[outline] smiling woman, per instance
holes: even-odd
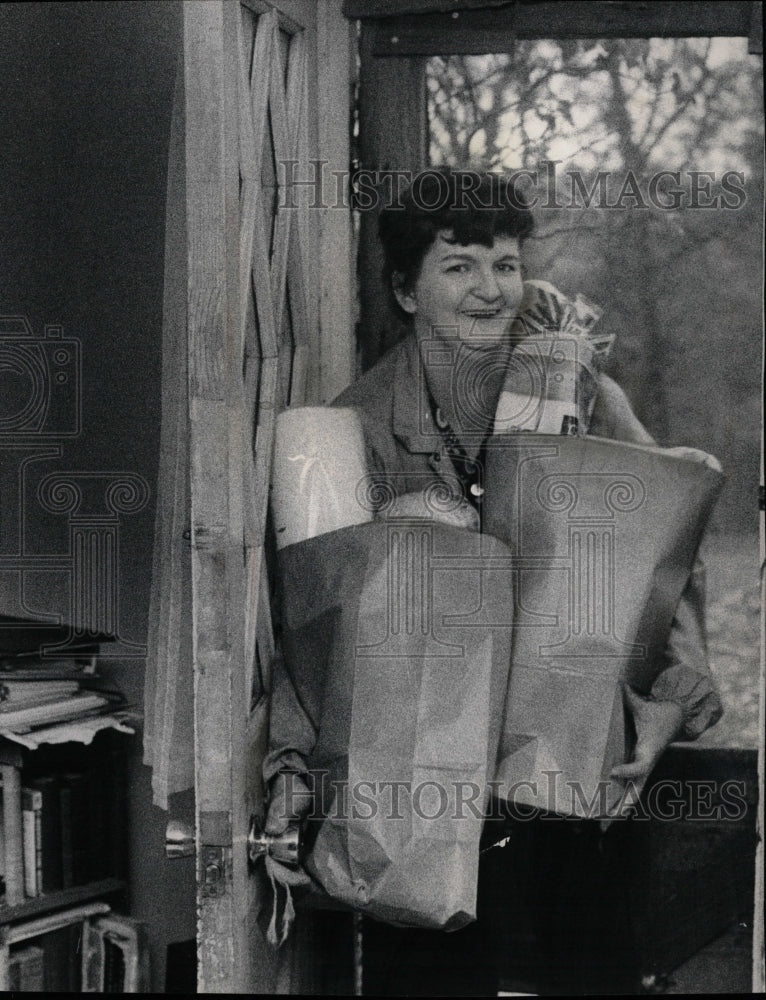
[[[473,246],[461,248],[451,231],[440,231],[432,247],[423,259],[418,279],[408,292],[400,285],[395,292],[398,302],[405,311],[415,317],[415,331],[418,339],[442,334],[445,328],[455,332],[461,341],[477,348],[494,346],[506,339],[508,326],[515,317],[523,295],[519,242],[516,237],[499,235],[492,247]]]
[[[361,422],[367,472],[387,486],[378,518],[425,518],[499,536],[524,563],[519,541],[504,536],[514,515],[492,521],[497,499],[522,479],[509,468],[492,480],[499,448],[552,447],[558,455],[563,439],[513,433],[498,438],[494,421],[511,365],[527,332],[522,269],[525,241],[533,227],[530,211],[514,183],[504,176],[443,168],[424,172],[403,196],[402,204],[381,211],[379,229],[391,291],[410,331],[370,370],[336,399],[334,405],[355,410]],[[694,739],[720,716],[720,703],[708,673],[699,623],[701,612],[698,573],[693,572],[681,597],[695,545],[688,566],[681,567],[667,622],[671,637],[662,634],[657,672],[625,700],[637,737],[632,755],[618,749],[611,760],[596,747],[600,728],[609,727],[609,708],[600,722],[583,700],[590,689],[584,676],[569,686],[567,697],[587,734],[578,753],[605,778],[631,780],[639,790],[669,742],[676,738]],[[578,944],[564,962],[564,979],[588,992],[635,992],[637,971],[628,915],[629,828],[621,824],[606,834],[592,818],[555,826],[555,833],[543,839],[553,805],[540,806],[541,863],[552,872],[562,865],[589,872]],[[478,924],[449,935],[366,927],[365,946],[373,957],[379,948],[400,954],[398,968],[375,984],[378,991],[392,995],[439,992],[433,970],[451,961],[449,988],[454,996],[497,991],[493,962],[485,953],[493,920],[483,908],[487,882],[486,868],[479,868]],[[652,443],[618,385],[598,372],[589,436],[579,439],[592,454],[597,438],[623,442],[620,462],[642,462],[630,447]],[[529,603],[530,572],[521,568],[514,580],[519,609],[543,619],[543,604]],[[518,877],[532,863],[518,824],[511,828],[516,849],[511,860]],[[553,906],[536,930],[543,948],[552,947],[561,906]],[[445,518],[428,496],[433,483],[455,494],[453,508]],[[541,689],[532,697],[548,720],[558,718],[556,697]],[[594,698],[613,691],[604,673],[591,691]],[[553,286],[545,285],[556,302],[560,319],[567,302]],[[529,709],[518,733],[536,733]],[[577,611],[558,616],[578,633]],[[536,970],[535,976],[555,976],[558,965]],[[547,735],[517,737],[546,746]],[[570,751],[556,749],[550,759],[565,760]],[[421,952],[430,953],[426,982]],[[523,662],[512,667],[523,684]],[[541,518],[524,521],[524,533]],[[629,602],[638,607],[640,586]],[[598,631],[589,617],[588,635]],[[589,463],[582,459],[577,478]],[[604,651],[579,655],[604,657]],[[537,671],[547,676],[549,662]],[[534,923],[533,906],[526,916]]]
[[[455,433],[461,446],[474,458],[493,418],[511,347],[508,331],[522,300],[522,245],[533,229],[532,213],[515,185],[503,176],[445,169],[423,172],[405,194],[402,208],[392,207],[382,210],[379,226],[385,254],[385,275],[397,303],[408,320],[424,368],[427,392],[422,403],[434,402]],[[456,397],[451,381],[458,370],[467,389]],[[444,365],[445,350],[455,355],[458,366]],[[430,404],[419,414],[423,421],[430,419]]]

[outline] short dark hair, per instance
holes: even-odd
[[[521,240],[532,232],[534,224],[530,207],[511,176],[500,174],[439,167],[423,171],[415,176],[398,205],[386,206],[380,212],[378,229],[385,255],[384,278],[389,287],[394,272],[403,275],[404,290],[410,290],[418,277],[423,259],[440,231],[451,230],[457,242],[464,246],[474,242],[491,248],[497,235],[515,237]]]

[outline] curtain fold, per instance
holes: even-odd
[[[187,264],[183,64],[177,70],[170,135],[167,184],[162,349],[162,417],[148,639],[148,653],[144,697],[144,763],[152,768],[153,803],[167,810],[168,796],[194,786],[192,612],[189,531],[190,521],[186,315],[187,305]]]

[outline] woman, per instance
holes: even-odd
[[[383,209],[379,220],[387,277],[399,308],[408,319],[412,331],[333,403],[357,411],[362,426],[367,471],[376,483],[388,486],[380,494],[397,498],[379,515],[404,514],[442,518],[472,530],[480,530],[485,489],[483,456],[520,324],[513,325],[525,294],[522,278],[523,244],[534,228],[531,213],[514,185],[502,176],[443,170],[420,174],[397,207]],[[510,836],[509,850],[485,852],[479,879],[477,922],[455,933],[395,928],[366,920],[364,939],[365,991],[394,995],[473,995],[497,992],[497,960],[510,954],[533,992],[630,993],[638,987],[625,885],[630,857],[629,824],[615,823],[605,833],[594,820],[550,822],[550,813],[529,820],[485,824],[485,844]],[[701,571],[695,568],[676,613],[664,668],[647,698],[625,691],[637,735],[633,759],[612,772],[641,785],[669,742],[678,736],[693,738],[718,719],[721,707],[706,668],[701,605]],[[303,763],[294,756],[289,763],[276,745],[267,777],[282,771],[273,784],[266,829],[275,834],[310,805]],[[617,384],[601,375],[590,425],[591,434],[639,444],[652,443]],[[429,488],[436,484],[455,498],[446,514],[428,505]]]
[[[385,480],[399,499],[389,513],[443,516],[424,507],[423,490],[437,479],[459,494],[458,523],[479,529],[483,494],[483,448],[493,422],[514,340],[510,330],[523,298],[522,266],[523,244],[534,228],[531,214],[515,185],[499,175],[442,170],[420,174],[403,198],[403,208],[384,208],[378,228],[385,252],[385,272],[399,307],[408,318],[412,331],[333,403],[355,409],[361,417],[369,473]],[[528,970],[532,988],[545,992],[632,992],[638,980],[630,940],[621,853],[626,849],[624,823],[603,834],[596,821],[516,825],[505,863],[516,869],[509,882],[516,886],[517,923],[538,925],[528,938],[538,957]],[[390,993],[472,994],[496,991],[493,948],[504,936],[493,933],[507,916],[487,898],[487,864],[480,882],[478,923],[454,934],[400,930],[366,922],[365,967],[369,990]],[[667,651],[667,664],[647,699],[625,690],[636,733],[634,759],[614,770],[613,775],[642,785],[669,742],[678,737],[694,738],[720,718],[721,706],[707,670],[702,615],[702,569],[698,564],[692,574],[676,615]],[[653,443],[615,382],[601,374],[589,431],[592,435],[641,444]],[[520,900],[536,895],[538,913],[525,915]],[[531,889],[528,875],[537,866],[536,889]]]

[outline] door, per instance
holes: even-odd
[[[433,166],[475,167],[517,175],[532,200],[537,230],[524,244],[529,277],[548,280],[573,297],[579,291],[605,307],[602,328],[617,336],[610,370],[632,401],[640,418],[661,444],[691,443],[721,457],[729,479],[703,550],[708,569],[707,609],[711,666],[725,702],[725,718],[686,755],[683,773],[670,753],[663,774],[684,775],[687,793],[715,771],[757,795],[750,772],[759,743],[762,798],[764,750],[757,704],[764,685],[757,652],[760,610],[755,497],[761,441],[762,216],[763,212],[761,4],[454,3],[418,0],[393,5],[382,0],[348,0],[347,11],[361,17],[360,153],[363,170],[381,179]],[[731,858],[721,882],[696,882],[713,840],[660,816],[642,829],[651,847],[633,920],[646,973],[669,972],[700,949],[740,912],[751,910],[754,881],[753,990],[763,988],[763,845],[756,860],[736,843],[734,825],[728,822],[714,835]],[[401,334],[383,281],[374,214],[362,218],[360,273],[364,365],[371,365]],[[510,946],[501,958],[501,989],[518,989],[520,950]],[[742,179],[737,199],[723,198],[725,184]],[[701,898],[728,901],[699,908]],[[703,176],[708,184],[701,199],[696,185]],[[672,871],[666,845],[674,842]],[[747,609],[735,618],[728,608]]]
[[[337,321],[347,303],[351,275],[336,271],[331,307],[319,299],[324,287],[317,264],[320,235],[348,251],[348,232],[337,212],[331,220],[309,207],[308,188],[285,192],[286,169],[302,170],[318,153],[335,160],[344,142],[330,152],[319,143],[315,102],[307,97],[317,89],[317,17],[322,18],[322,40],[345,29],[339,2],[319,6],[311,0],[201,0],[184,4],[184,57],[188,258],[188,332],[195,711],[195,773],[198,870],[199,990],[213,992],[271,992],[297,988],[285,980],[285,950],[276,953],[264,940],[273,895],[262,870],[248,873],[246,842],[250,815],[262,809],[261,763],[267,738],[270,669],[274,648],[270,610],[266,536],[268,488],[276,413],[285,406],[318,401],[328,392],[321,371],[350,367],[350,331],[320,340],[320,313],[331,308]],[[332,71],[342,80],[344,60]]]

